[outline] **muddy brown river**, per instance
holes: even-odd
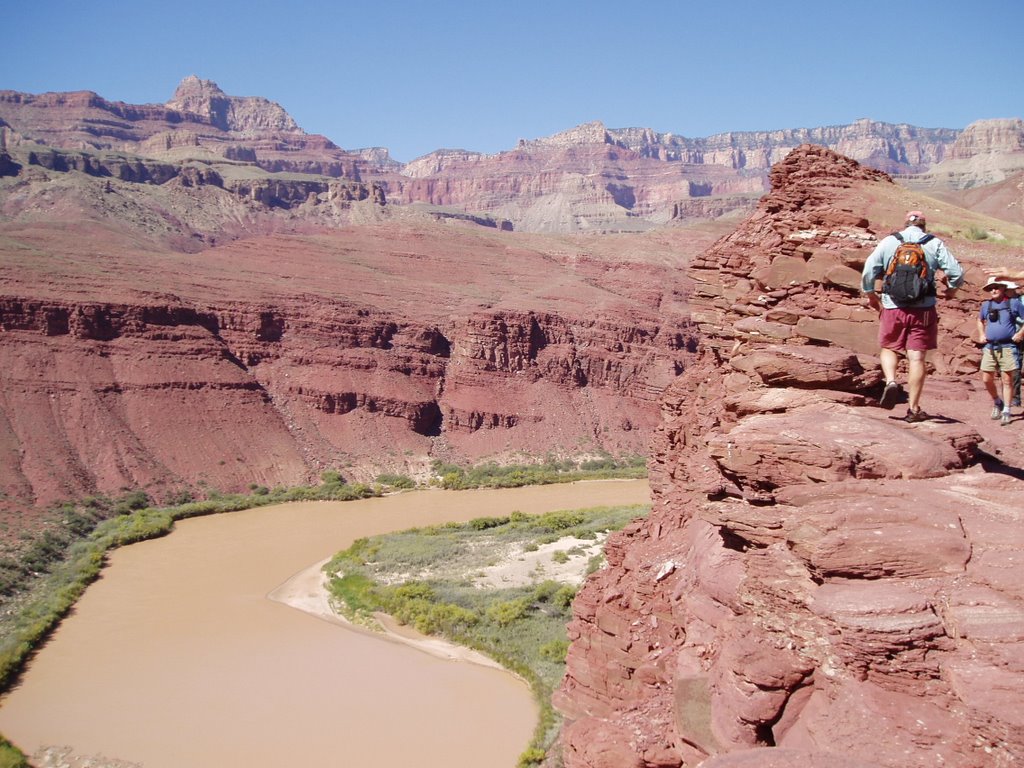
[[[17,686],[0,700],[0,732],[29,755],[47,747],[70,748],[74,755],[120,760],[153,768],[222,768],[227,765],[275,768],[285,765],[466,766],[513,766],[532,734],[538,712],[526,685],[501,669],[438,657],[404,644],[320,619],[267,597],[290,578],[363,536],[479,516],[648,502],[647,481],[604,481],[501,490],[422,491],[362,501],[296,503],[181,521],[170,536],[113,551],[107,568],[32,661]]]

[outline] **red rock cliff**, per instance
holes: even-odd
[[[888,196],[894,187],[887,178],[827,150],[806,145],[772,168],[773,189],[746,223],[693,263],[695,319],[703,346],[667,393],[653,447],[653,513],[610,539],[607,568],[591,577],[576,599],[566,677],[555,703],[567,716],[563,755],[566,768],[803,767],[1011,766],[1024,759],[1024,583],[1018,570],[1024,554],[1020,522],[1021,466],[1018,441],[1004,464],[992,458],[1006,434],[988,425],[988,404],[971,389],[976,354],[969,340],[974,289],[942,307],[942,341],[924,403],[935,418],[913,425],[874,405],[880,381],[874,350],[875,319],[858,296],[858,272],[881,226],[857,214],[857,203]]]
[[[142,487],[161,500],[184,488],[234,490],[315,481],[325,469],[338,469],[351,480],[371,481],[384,470],[427,478],[431,461],[531,460],[543,456],[644,455],[657,422],[661,394],[679,371],[694,335],[676,297],[678,245],[671,237],[626,247],[611,241],[566,243],[512,236],[490,228],[423,223],[412,226],[355,227],[322,235],[251,238],[194,255],[142,250],[135,239],[113,240],[110,229],[81,224],[72,239],[57,226],[21,228],[8,223],[9,241],[0,264],[0,501],[38,508],[57,500]],[[644,252],[634,262],[628,248]]]

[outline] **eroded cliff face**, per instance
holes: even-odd
[[[988,421],[988,400],[973,391],[977,355],[970,341],[979,292],[971,287],[941,307],[941,341],[923,405],[934,417],[914,425],[875,405],[881,382],[875,355],[876,317],[858,297],[859,268],[886,226],[859,216],[857,202],[889,195],[890,180],[826,149],[804,146],[772,168],[773,190],[747,222],[692,263],[694,319],[701,333],[701,350],[667,391],[653,449],[653,513],[610,539],[607,568],[591,577],[576,599],[566,677],[554,703],[567,717],[563,755],[566,768],[787,767],[1011,766],[1023,759],[1024,583],[1018,571],[1024,550],[1020,524],[1021,440]]]
[[[943,160],[958,134],[956,130],[919,128],[863,120],[851,125],[826,128],[727,133],[695,140],[642,128],[608,129],[601,122],[588,123],[549,137],[519,143],[516,149],[494,155],[445,150],[422,157],[406,166],[403,178],[387,180],[389,194],[397,201],[429,203],[489,212],[512,220],[518,228],[534,231],[637,231],[673,219],[715,217],[739,208],[751,210],[757,197],[768,189],[768,169],[801,143],[812,142],[833,148],[872,167],[900,173],[918,173]]]
[[[228,96],[214,83],[191,76],[183,80],[168,103],[136,105],[109,101],[92,92],[30,94],[0,90],[0,119],[6,129],[3,139],[8,148],[40,144],[51,148],[87,152],[120,152],[171,162],[231,160],[237,170],[245,162],[269,173],[286,172],[309,174],[360,181],[365,169],[378,167],[371,160],[355,153],[345,152],[323,136],[305,133],[280,105],[261,97]]]
[[[199,492],[315,482],[326,468],[339,470],[352,481],[372,481],[385,470],[428,479],[432,459],[469,464],[484,460],[531,461],[541,457],[644,456],[657,423],[661,396],[694,346],[694,332],[678,299],[680,244],[675,238],[636,244],[637,259],[613,244],[526,239],[465,223],[349,227],[341,233],[247,239],[196,254],[177,254],[112,239],[109,229],[80,225],[73,240],[60,228],[6,229],[0,269],[0,509],[24,511],[5,530],[12,537],[33,521],[29,511],[63,499],[142,488],[161,501],[185,489]]]
[[[1018,118],[1008,119],[981,120],[969,125],[957,139],[950,152],[951,159],[968,159],[982,154],[1009,153],[1024,152],[1024,121]]]
[[[441,149],[403,165],[390,158],[385,149],[342,150],[326,137],[305,133],[280,105],[260,97],[227,96],[215,83],[192,76],[185,78],[167,103],[139,105],[110,102],[92,92],[29,94],[0,90],[0,151],[29,152],[81,170],[155,184],[190,175],[228,189],[250,186],[288,190],[253,199],[291,211],[295,217],[316,220],[319,212],[302,201],[320,198],[333,179],[366,186],[375,199],[432,206],[507,221],[517,230],[535,232],[643,232],[667,222],[717,218],[737,210],[748,211],[768,188],[768,169],[799,144],[810,142],[832,148],[869,166],[915,178],[948,160],[987,146],[992,156],[1013,152],[1011,130],[990,131],[976,124],[973,131],[896,125],[863,119],[850,125],[726,133],[693,139],[646,128],[611,129],[596,121],[547,137],[520,141],[516,148],[490,155],[470,150]],[[924,185],[970,185],[993,171],[971,167],[919,181]],[[987,164],[1002,168],[998,158]]]
[[[964,201],[977,205],[979,209],[1005,220],[1019,222],[1022,218],[1019,201],[1024,175],[1024,121],[1018,118],[979,120],[969,125],[957,138],[945,159],[924,172],[908,176],[904,182],[917,188],[946,191],[946,196],[962,205]]]

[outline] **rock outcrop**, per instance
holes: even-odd
[[[247,136],[257,136],[280,133],[303,134],[302,130],[281,106],[262,97],[230,97],[211,81],[203,80],[193,75],[185,78],[178,86],[172,98],[164,105],[174,111],[199,116],[203,122],[225,131]]]
[[[889,178],[822,148],[805,145],[772,169],[773,190],[744,224],[692,263],[694,317],[702,346],[667,391],[653,449],[653,513],[608,540],[608,567],[589,579],[575,601],[566,677],[555,703],[569,718],[562,738],[566,768],[686,768],[793,767],[1011,766],[1023,759],[1024,591],[1017,567],[1021,560],[1019,437],[1005,464],[994,458],[1005,435],[989,425],[985,400],[971,397],[976,354],[970,342],[970,305],[955,299],[942,307],[942,342],[925,395],[933,418],[913,425],[874,405],[881,383],[874,351],[875,315],[864,310],[855,277],[877,238],[878,224],[858,215],[850,201],[889,195]]]

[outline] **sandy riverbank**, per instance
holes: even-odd
[[[329,558],[312,565],[296,574],[267,595],[268,599],[284,604],[326,621],[340,625],[354,631],[367,632],[370,631],[348,621],[331,607],[327,574],[322,570]],[[385,614],[375,614],[381,630],[379,636],[385,639],[406,644],[437,657],[455,661],[466,661],[495,668],[501,668],[497,662],[478,652],[440,639],[423,635],[406,626],[402,626]]]
[[[529,552],[518,548],[512,551],[506,551],[496,564],[484,569],[481,580],[482,588],[495,588],[530,584],[542,578],[550,578],[567,584],[580,585],[585,577],[590,556],[601,551],[606,536],[602,535],[595,540],[572,540],[581,552],[561,563],[552,559],[552,552],[566,549],[565,539],[543,545]],[[332,607],[328,585],[329,576],[322,570],[329,558],[314,564],[296,574],[268,594],[268,598],[319,618],[358,631],[368,631],[347,620]],[[400,624],[387,614],[379,613],[375,615],[382,637],[407,644],[438,657],[458,661],[468,661],[493,667],[501,666],[485,655],[441,639],[424,635],[407,626]]]

